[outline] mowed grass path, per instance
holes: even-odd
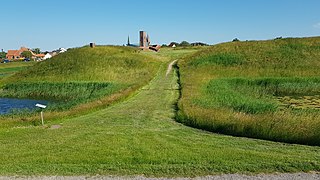
[[[123,175],[170,176],[198,176],[223,173],[242,173],[316,171],[320,171],[320,148],[300,145],[291,145],[280,143],[219,135],[187,127],[174,121],[174,112],[173,105],[178,97],[176,81],[176,75],[171,73],[168,77],[165,76],[167,64],[163,64],[158,74],[152,82],[131,99],[103,110],[79,117],[65,120],[60,129],[44,129],[40,127],[26,127],[4,128],[0,129],[0,175]]]

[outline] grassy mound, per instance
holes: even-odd
[[[119,99],[127,96],[151,80],[154,76],[160,63],[153,57],[141,53],[136,49],[124,47],[99,46],[95,48],[87,47],[72,49],[49,60],[38,63],[15,74],[2,80],[1,96],[4,97],[30,98],[35,99],[50,100],[48,111],[52,111],[46,115],[56,117],[55,111],[70,110],[69,114],[77,114],[90,109],[107,105]],[[85,106],[84,103],[90,103]]]
[[[100,46],[94,48],[85,47],[81,48],[72,49],[47,61],[41,62],[32,67],[13,76],[7,79],[5,82],[37,82],[41,81],[50,82],[82,81],[106,82],[115,82],[120,83],[135,84],[140,83],[136,80],[147,81],[151,78],[147,75],[154,74],[155,68],[156,60],[150,57],[140,53],[137,49],[124,47]]]
[[[221,44],[205,49],[187,57],[180,64],[180,68],[182,91],[182,97],[179,104],[178,120],[190,125],[212,131],[233,135],[250,137],[295,143],[320,145],[319,137],[320,125],[319,126],[320,112],[319,108],[293,108],[296,104],[284,105],[277,100],[282,97],[295,96],[312,96],[320,94],[320,71],[320,37],[309,38],[293,39],[294,38],[267,41],[235,42]],[[312,105],[307,107],[317,107],[317,99],[307,102]]]

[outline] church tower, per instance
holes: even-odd
[[[128,34],[128,37],[127,46],[130,46],[130,39]]]

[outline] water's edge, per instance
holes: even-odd
[[[28,111],[37,109],[36,104],[42,104],[47,105],[48,103],[48,101],[42,100],[24,99],[10,98],[0,98],[0,115],[4,115],[13,113],[21,111]]]

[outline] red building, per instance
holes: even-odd
[[[8,50],[8,52],[6,56],[6,59],[13,60],[23,58],[25,57],[21,57],[21,53],[25,51],[30,51],[34,57],[35,55],[30,49],[23,47],[22,47],[18,50]]]

